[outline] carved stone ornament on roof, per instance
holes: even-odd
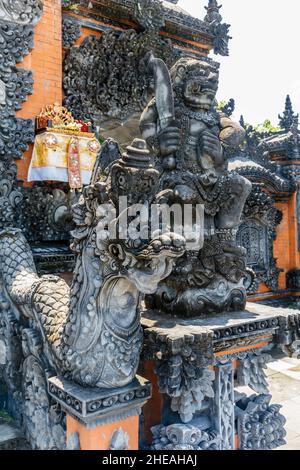
[[[159,30],[165,26],[165,20],[162,1],[158,0],[135,0],[134,7],[134,17],[138,22],[144,29],[149,30],[147,29]]]
[[[42,15],[43,9],[43,3],[39,0],[0,0],[0,21],[6,21],[24,25],[29,24],[33,25],[37,23]]]
[[[219,6],[217,0],[209,0],[208,6],[204,8],[207,10],[207,14],[203,21],[205,21],[209,23],[221,23],[223,18],[222,17],[219,11],[222,7],[222,5]]]
[[[279,123],[281,128],[287,131],[291,130],[292,127],[294,122],[294,118],[298,118],[299,116],[300,115],[295,115],[292,104],[291,99],[289,95],[287,95],[285,104],[285,108],[283,114],[278,116],[279,118]]]
[[[213,41],[214,47],[214,53],[224,56],[229,56],[229,50],[228,45],[230,38],[229,33],[230,25],[222,22],[222,17],[220,13],[221,6],[219,6],[217,0],[209,0],[208,6],[206,7],[207,13],[204,19],[204,22],[209,24],[210,30],[214,37]]]

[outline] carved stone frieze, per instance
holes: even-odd
[[[108,422],[112,414],[114,419],[118,416],[120,420],[133,414],[139,414],[141,408],[151,396],[151,384],[143,379],[138,377],[125,387],[121,387],[113,389],[86,389],[64,379],[57,377],[53,377],[48,379],[48,390],[51,397],[73,416],[79,420],[88,424],[104,422]]]
[[[13,159],[18,159],[22,158],[23,154],[28,148],[28,144],[32,143],[34,139],[34,125],[31,120],[23,119],[18,119],[13,118],[9,119],[5,119],[0,122],[0,161],[10,161]]]
[[[66,446],[66,439],[65,416],[59,409],[47,392],[46,374],[44,368],[46,366],[35,357],[29,355],[25,360],[23,364],[23,373],[22,386],[24,391],[23,406],[23,417],[24,421],[23,425],[26,433],[26,437],[28,441],[34,449],[47,450],[64,450]]]
[[[165,24],[165,20],[164,13],[162,7],[162,0],[134,0],[134,17],[141,26],[146,30],[151,29],[159,31]]]
[[[22,194],[17,187],[16,182],[17,168],[15,164],[4,162],[0,162],[0,225],[0,229],[7,227],[11,227],[15,226],[16,222],[16,211],[23,198]]]
[[[0,65],[0,72],[10,72],[10,68],[15,66],[17,63],[21,62],[33,47],[34,29],[30,26],[24,26],[0,22],[0,46],[1,50]]]
[[[220,440],[217,432],[212,429],[202,430],[193,425],[179,424],[175,424],[167,426],[160,425],[152,428],[153,438],[153,442],[151,448],[153,450],[198,450],[196,451],[205,450],[217,450],[219,447]]]
[[[271,395],[263,394],[259,395],[254,395],[248,398],[246,397],[237,402],[236,408],[237,422],[237,428],[240,446],[240,450],[272,450],[286,443],[285,439],[286,433],[284,427],[286,420],[280,412],[281,405],[271,404]]]
[[[0,0],[0,20],[4,22],[10,22],[20,24],[29,24],[33,25],[37,23],[41,17],[43,12],[43,5],[42,1],[38,0]]]
[[[76,21],[72,19],[67,17],[63,17],[62,24],[62,43],[64,48],[68,48],[72,46],[75,41],[80,38],[81,34],[81,28],[80,24]]]
[[[192,420],[195,413],[200,410],[205,399],[214,395],[212,385],[215,375],[212,370],[206,368],[214,362],[212,346],[212,333],[201,333],[201,330],[196,334],[181,336],[181,331],[179,325],[177,331],[172,331],[171,336],[165,335],[162,331],[162,334],[158,334],[154,331],[146,331],[146,339],[145,343],[144,356],[150,359],[156,358],[156,373],[158,377],[158,383],[161,393],[164,393],[171,398],[171,409],[179,414],[182,421],[186,423]]]
[[[32,93],[33,81],[31,72],[16,67],[16,64],[21,62],[33,47],[33,26],[38,20],[42,13],[42,3],[37,0],[21,0],[17,1],[5,0],[0,0],[0,86],[1,90],[0,123],[0,158],[1,162],[6,162],[6,171],[9,171],[9,166],[14,158],[21,158],[23,153],[28,148],[28,144],[32,142],[34,138],[34,125],[31,120],[19,119],[15,118],[15,114],[17,110],[21,109],[21,105],[26,99],[28,94]],[[1,179],[4,178],[1,167]]]
[[[13,67],[10,73],[1,73],[2,78],[1,82],[4,90],[3,102],[4,106],[0,110],[0,119],[8,119],[14,116],[16,111],[21,109],[22,102],[26,101],[28,95],[32,93],[33,89],[33,83],[32,72],[25,70],[19,68]]]
[[[150,82],[144,63],[144,56],[149,50],[153,50],[169,64],[173,63],[176,56],[171,42],[162,38],[153,32],[137,33],[131,29],[120,34],[113,32],[104,33],[100,39],[93,36],[87,37],[80,46],[71,48],[64,61],[64,88],[66,96],[65,105],[71,111],[75,118],[91,120],[95,123],[101,123],[109,120],[123,122],[140,113],[147,100]]]
[[[21,391],[22,381],[22,355],[21,332],[19,324],[8,299],[5,295],[2,284],[0,284],[1,288],[0,299],[0,376],[5,383],[8,391],[8,397],[7,410],[14,418],[17,424],[21,425],[22,419],[22,395]]]

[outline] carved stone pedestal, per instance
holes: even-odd
[[[300,313],[290,310],[272,308],[257,304],[247,304],[247,311],[195,319],[176,318],[153,311],[144,311],[142,322],[145,332],[144,362],[140,372],[153,382],[153,397],[143,409],[144,418],[143,439],[144,445],[157,449],[217,449],[221,450],[248,449],[273,449],[284,444],[285,431],[284,429],[285,419],[280,413],[280,406],[272,404],[265,373],[266,363],[272,360],[270,350],[278,345],[285,353],[294,355],[299,353],[300,321]],[[149,413],[152,408],[156,413]]]
[[[83,388],[64,379],[53,377],[48,380],[48,392],[67,414],[67,448],[74,450],[139,450],[139,415],[143,406],[151,396],[151,383],[139,376],[128,386],[116,389],[93,389]]]

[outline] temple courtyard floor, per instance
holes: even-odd
[[[269,363],[267,371],[269,385],[273,403],[281,404],[282,406],[281,412],[285,417],[287,421],[286,426],[287,435],[286,438],[287,444],[279,448],[278,450],[300,450],[300,360],[282,357],[279,355],[274,357],[274,361]]]

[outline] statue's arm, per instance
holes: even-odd
[[[140,130],[143,137],[146,141],[151,150],[152,150],[156,153],[159,153],[160,147],[158,136],[157,121],[158,123],[158,114],[154,98],[147,106],[143,112],[140,121]]]
[[[224,148],[229,147],[237,147],[242,144],[245,137],[245,131],[239,123],[234,122],[231,118],[224,114],[220,114],[220,124],[221,130],[219,136]]]

